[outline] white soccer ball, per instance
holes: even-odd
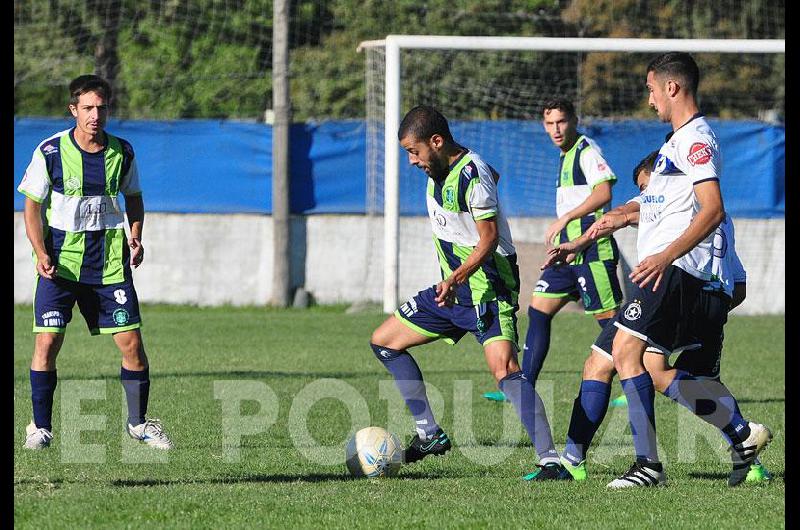
[[[347,443],[346,450],[346,460],[347,468],[354,477],[388,477],[397,474],[403,462],[403,451],[400,441],[396,435],[380,427],[367,427],[356,432]]]

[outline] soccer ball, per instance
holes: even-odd
[[[367,427],[356,432],[347,443],[346,450],[346,465],[351,474],[356,477],[388,477],[397,474],[403,462],[403,449],[397,436],[379,427]]]

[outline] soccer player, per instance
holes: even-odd
[[[605,328],[596,342],[600,344],[613,333],[612,358],[628,401],[628,412],[637,459],[628,471],[607,485],[611,488],[659,485],[666,481],[662,465],[659,461],[656,446],[653,380],[643,364],[645,348],[650,347],[668,354],[685,326],[685,316],[690,314],[704,285],[712,279],[713,233],[725,216],[719,185],[721,162],[716,136],[699,111],[696,97],[700,71],[689,53],[670,52],[656,57],[647,67],[649,102],[662,121],[671,123],[673,130],[660,150],[645,195],[641,196],[637,248],[640,261],[630,275],[634,285],[633,295],[614,319],[615,329]],[[734,469],[728,483],[734,483],[771,439],[771,434],[765,426],[738,420],[723,429],[733,441]]]
[[[141,240],[144,217],[144,209],[134,151],[130,143],[105,131],[112,91],[108,82],[96,75],[81,75],[69,84],[69,108],[76,125],[47,138],[37,146],[18,190],[26,196],[24,214],[26,233],[33,249],[36,277],[34,296],[34,321],[35,345],[30,372],[33,420],[26,428],[25,448],[41,449],[49,446],[53,438],[51,418],[54,392],[57,384],[56,358],[64,342],[64,336],[76,301],[91,334],[111,334],[122,355],[120,377],[126,395],[128,411],[127,431],[130,436],[158,449],[171,449],[173,445],[158,419],[146,419],[150,383],[148,362],[140,332],[141,320],[130,267],[138,267],[145,256]],[[130,232],[127,238],[124,228],[125,217],[117,200],[120,193],[124,196]]]
[[[746,274],[736,252],[734,226],[728,215],[715,231],[711,281],[706,283],[689,318],[687,336],[682,342],[686,348],[672,368],[667,364],[667,354],[648,346],[644,356],[644,365],[653,378],[656,390],[688,408],[703,419],[718,427],[730,445],[734,443],[729,433],[740,425],[752,425],[743,419],[736,400],[719,378],[724,325],[729,311],[744,301],[746,290]],[[609,352],[616,330],[612,330],[597,340],[585,364],[581,392],[575,401],[563,458],[577,479],[585,479],[585,454],[606,413],[606,405],[614,372],[613,359]],[[576,250],[601,233],[639,224],[639,201],[635,199],[627,204],[611,211],[597,222],[579,239],[554,249],[543,266],[548,266],[558,260],[571,260]],[[737,452],[733,451],[734,468],[729,479],[729,485],[736,485],[744,479],[753,482],[770,480],[769,474],[755,456],[750,464],[740,459]],[[634,181],[644,195],[658,151],[654,151],[638,164],[634,171]]]
[[[453,344],[467,333],[472,333],[483,347],[487,364],[499,387],[508,396],[535,446],[541,462],[559,462],[544,415],[535,413],[543,407],[533,385],[520,370],[517,359],[516,311],[518,307],[519,273],[509,226],[498,200],[495,171],[478,154],[454,142],[446,118],[433,107],[421,105],[410,110],[401,121],[398,136],[401,146],[407,151],[409,163],[423,170],[427,176],[427,205],[441,270],[441,282],[421,291],[385,320],[371,335],[371,347],[376,357],[392,375],[415,421],[416,432],[404,454],[406,464],[415,462],[429,455],[444,455],[451,447],[451,442],[432,414],[420,369],[407,349],[441,339]]]
[[[567,267],[546,268],[536,284],[528,309],[529,325],[523,350],[523,373],[535,384],[549,350],[552,318],[571,300],[581,300],[586,314],[592,314],[602,329],[613,317],[622,300],[622,293],[616,273],[619,256],[618,246],[611,235],[592,241]],[[546,245],[550,246],[574,240],[582,235],[609,207],[616,178],[597,144],[576,129],[578,120],[573,104],[568,99],[558,98],[546,102],[543,109],[543,126],[560,153],[559,175],[557,180],[556,207],[558,219],[549,226],[545,238]],[[491,392],[483,395],[488,399],[503,401],[503,393]]]

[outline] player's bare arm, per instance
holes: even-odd
[[[24,219],[27,236],[37,257],[37,271],[39,275],[48,279],[52,279],[55,277],[56,267],[52,262],[45,248],[44,242],[43,227],[41,215],[41,204],[27,197],[25,201],[24,214]]]
[[[452,304],[455,290],[455,286],[465,283],[468,279],[495,250],[499,240],[499,236],[496,219],[491,218],[476,221],[477,230],[479,235],[479,241],[462,265],[457,268],[449,277],[438,284],[436,301],[441,306]]]
[[[540,267],[540,271],[552,266],[572,263],[579,253],[599,238],[604,237],[623,227],[638,224],[639,212],[639,203],[631,202],[620,206],[608,212],[592,224],[588,230],[575,240],[561,244],[548,250],[544,261]]]
[[[135,268],[141,264],[144,258],[144,248],[141,242],[145,212],[142,195],[125,195],[126,212],[130,229],[130,237],[128,242],[130,249],[130,264]]]
[[[545,240],[547,246],[553,245],[553,240],[558,233],[565,228],[570,221],[578,219],[595,211],[612,200],[611,182],[605,181],[596,185],[589,196],[578,206],[557,219],[554,223],[551,224],[546,233]]]
[[[661,252],[647,257],[634,268],[630,275],[630,279],[642,288],[654,280],[653,291],[657,290],[664,272],[669,265],[679,258],[683,256],[714,231],[725,216],[724,208],[718,181],[713,180],[700,183],[694,186],[695,196],[700,206],[700,210],[694,217],[685,231],[665,249]]]
[[[608,235],[621,228],[632,225],[638,225],[640,204],[638,202],[632,201],[618,207],[610,211],[605,214],[587,229],[586,234],[592,241]]]

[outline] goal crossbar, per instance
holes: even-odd
[[[529,51],[660,53],[671,51],[702,53],[759,53],[772,54],[785,53],[785,39],[661,39],[605,38],[519,37],[400,35],[388,35],[384,40],[361,41],[357,51],[378,47],[385,48],[384,177],[384,269],[383,310],[387,313],[393,312],[398,306],[399,261],[399,148],[396,136],[399,127],[401,107],[400,49],[502,50]]]

